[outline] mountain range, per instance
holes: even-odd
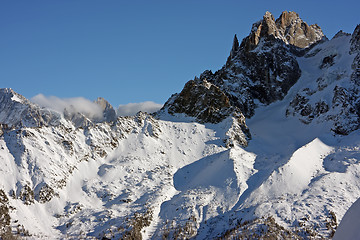
[[[228,59],[222,68],[214,73],[208,70],[186,83],[180,92],[172,95],[160,110],[154,113],[139,112],[134,116],[121,117],[105,99],[99,97],[94,103],[95,113],[68,106],[60,110],[38,105],[9,88],[0,89],[0,236],[4,239],[12,239],[20,236],[31,239],[236,239],[304,239],[331,238],[335,234],[337,226],[347,210],[360,197],[360,24],[351,34],[340,31],[329,41],[317,24],[309,25],[294,12],[284,12],[276,19],[267,11],[261,20],[253,24],[249,35],[240,42],[235,34]]]

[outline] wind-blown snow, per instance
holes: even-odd
[[[133,116],[140,111],[150,113],[156,112],[162,108],[163,104],[159,104],[151,101],[144,101],[146,102],[134,103],[130,103],[118,106],[117,113],[118,116]]]
[[[51,96],[47,97],[42,94],[39,94],[31,98],[31,101],[39,105],[39,106],[54,110],[58,112],[63,113],[65,109],[71,113],[75,113],[79,112],[92,119],[95,118],[102,118],[103,111],[99,105],[87,99],[82,97],[68,98],[60,98],[55,96]]]

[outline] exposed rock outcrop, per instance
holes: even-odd
[[[184,113],[191,117],[195,117],[198,121],[203,122],[217,123],[221,121],[233,111],[230,104],[229,98],[216,86],[206,81],[206,79],[201,80],[197,79],[190,81],[186,83],[183,90],[178,94],[173,95],[165,104],[163,108],[167,110],[170,114],[179,113]]]
[[[350,50],[350,54],[356,54],[355,58],[352,64],[352,68],[354,71],[351,76],[351,78],[352,82],[358,86],[360,86],[360,23],[355,29],[352,35],[350,42],[351,43]]]
[[[243,43],[245,48],[248,50],[254,49],[260,42],[262,38],[271,36],[284,42],[300,48],[305,48],[310,46],[310,45],[319,41],[324,37],[324,35],[321,29],[317,24],[309,25],[301,19],[297,13],[284,11],[276,21],[273,16],[270,12],[266,12],[262,20],[256,23],[254,23],[250,34]]]
[[[238,108],[234,106],[232,106],[228,97],[220,88],[209,82],[202,75],[201,79],[197,78],[186,83],[184,89],[178,94],[174,94],[165,104],[161,111],[166,111],[171,114],[180,113],[184,113],[191,117],[195,117],[198,122],[205,123],[205,122],[212,123],[218,123],[229,117],[232,117],[231,124],[229,124],[229,129],[224,140],[225,145],[228,147],[234,146],[234,143],[238,143],[243,146],[247,146],[247,142],[251,137],[250,131],[246,125],[244,116]]]
[[[353,33],[350,41],[351,45],[350,49],[350,53],[353,53],[357,51],[360,51],[360,24],[358,24],[355,29]]]

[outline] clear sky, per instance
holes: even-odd
[[[248,35],[252,24],[261,19],[266,11],[270,11],[276,19],[284,10],[297,12],[303,20],[310,24],[317,23],[329,39],[341,29],[352,34],[356,24],[360,24],[360,0],[326,1],[321,0],[313,1],[242,1],[218,0],[166,1],[76,0],[0,0],[0,88],[9,87],[28,98],[41,93],[47,96],[57,96],[61,98],[84,97],[93,100],[100,96],[106,99],[115,106],[132,102],[152,101],[163,104],[173,93],[180,92],[186,82],[208,69],[215,71],[224,65],[230,50],[234,34],[238,35],[239,40]]]

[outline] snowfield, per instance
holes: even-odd
[[[358,219],[360,212],[360,200],[358,199],[349,209],[344,216],[338,227],[338,229],[334,236],[334,240],[340,239],[342,240],[346,240],[359,239],[360,237],[360,233],[358,225]]]
[[[138,116],[142,121],[135,118],[118,119],[118,128],[123,127],[125,133],[119,132],[118,146],[106,146],[108,135],[111,127],[105,123],[90,129],[65,129],[58,127],[26,128],[20,131],[10,131],[1,138],[1,188],[7,193],[16,192],[16,198],[9,197],[9,205],[15,208],[10,211],[13,226],[21,224],[36,238],[62,238],[66,236],[119,237],[128,227],[129,219],[137,212],[145,213],[150,208],[152,212],[151,223],[141,231],[143,239],[157,239],[180,226],[191,225],[193,235],[197,234],[197,239],[207,239],[216,236],[235,224],[233,219],[251,219],[272,215],[280,225],[290,228],[299,227],[299,219],[306,219],[305,225],[328,235],[326,223],[330,212],[334,212],[337,218],[341,219],[348,207],[360,196],[359,165],[360,155],[359,151],[360,143],[359,130],[347,136],[335,136],[325,129],[321,132],[316,124],[306,125],[294,118],[287,118],[278,111],[284,111],[283,104],[279,102],[267,107],[260,108],[254,118],[247,122],[253,136],[247,148],[236,146],[230,149],[223,146],[224,124],[201,124],[190,122],[156,120],[146,115]],[[56,193],[47,203],[36,200],[38,190],[46,182]],[[35,191],[34,200],[28,205],[19,196],[25,184]],[[89,142],[109,153],[103,156],[91,149]],[[63,139],[72,143],[66,146]]]
[[[338,86],[350,89],[351,65],[356,55],[349,53],[351,35],[343,35],[317,45],[306,56],[297,58],[302,75],[283,100],[267,105],[260,105],[256,108],[255,115],[246,121],[252,136],[246,148],[235,143],[229,148],[226,142],[231,141],[238,126],[234,118],[230,116],[218,124],[196,123],[194,119],[180,114],[171,115],[163,113],[155,116],[141,112],[132,117],[118,117],[115,122],[94,122],[79,113],[70,120],[65,118],[64,114],[40,108],[9,89],[3,90],[0,102],[6,103],[0,115],[0,156],[0,189],[6,196],[0,200],[0,206],[7,209],[0,217],[9,216],[11,230],[30,239],[127,238],[143,239],[180,238],[209,239],[221,237],[230,238],[236,236],[242,228],[250,229],[249,236],[271,230],[280,239],[284,234],[290,238],[331,238],[348,208],[360,197],[360,130],[351,131],[348,135],[335,134],[334,121],[347,126],[351,119],[343,117],[340,107],[334,103],[334,89]],[[291,104],[298,95],[309,97],[309,105],[324,102],[329,106],[329,110],[315,118],[302,115]],[[343,239],[346,232],[353,231],[354,227],[351,223],[358,212],[358,201],[345,216],[336,238]],[[323,59],[331,55],[334,61],[333,65],[323,66]],[[18,125],[11,126],[11,121]]]

